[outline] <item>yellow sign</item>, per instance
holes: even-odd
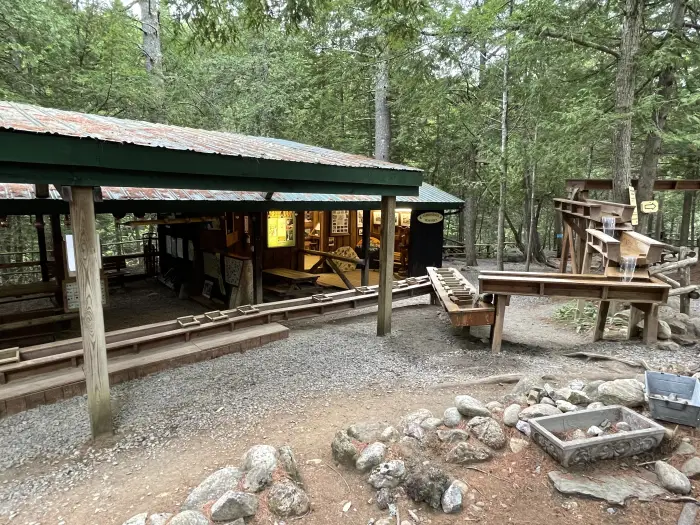
[[[632,217],[631,222],[632,225],[638,225],[638,216],[636,196],[634,188],[630,185],[629,190],[630,204],[634,206],[635,206]]]
[[[655,201],[644,201],[640,203],[640,209],[642,213],[649,214],[653,214],[658,212],[659,208],[658,201],[654,200]]]
[[[294,211],[270,211],[267,215],[267,244],[269,248],[280,247],[294,247],[296,243],[296,216]]]

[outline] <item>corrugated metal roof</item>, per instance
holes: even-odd
[[[103,201],[193,201],[248,202],[267,202],[261,192],[218,190],[171,189],[161,188],[106,187],[102,187]],[[336,202],[340,204],[350,202],[359,203],[380,202],[381,196],[301,193],[275,193],[270,200],[278,203],[293,202]],[[401,204],[419,203],[428,204],[432,203],[446,205],[453,208],[461,207],[463,200],[424,182],[419,189],[419,196],[397,196],[397,202]],[[6,183],[0,183],[0,200],[18,200],[34,198],[34,186],[30,184]],[[49,185],[50,192],[49,199],[60,200],[61,196],[54,186]]]
[[[203,153],[271,160],[350,167],[373,168],[420,172],[417,168],[376,160],[368,157],[340,152],[285,140],[250,136],[227,132],[204,130],[74,112],[4,101],[0,101],[0,129],[14,130],[42,134],[53,134],[70,137],[89,138],[102,141],[178,150],[187,150]]]

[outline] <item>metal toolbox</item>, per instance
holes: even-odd
[[[700,426],[700,382],[696,379],[691,377],[659,372],[646,371],[645,375],[646,391],[650,410],[651,418],[694,427]]]

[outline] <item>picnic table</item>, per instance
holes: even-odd
[[[276,268],[272,269],[263,270],[263,274],[266,278],[274,283],[263,287],[267,290],[283,297],[296,297],[310,293],[317,293],[321,291],[321,287],[317,283],[319,275],[309,273],[301,271],[284,268]]]

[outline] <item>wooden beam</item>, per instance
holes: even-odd
[[[39,252],[42,281],[46,282],[49,280],[48,263],[44,220],[42,215],[36,215],[37,232],[37,236]]]
[[[649,307],[645,312],[644,323],[642,337],[644,344],[651,344],[657,342],[658,332],[658,313],[659,309],[658,305],[645,305]]]
[[[345,274],[331,258],[327,258],[326,261],[331,268],[341,279],[348,289],[354,289],[356,288],[350,281]]]
[[[370,259],[369,255],[370,249],[371,227],[371,210],[363,210],[363,217],[362,252],[365,263],[361,270],[361,286],[369,286]]]
[[[599,340],[603,338],[607,317],[610,307],[610,301],[601,301],[599,307],[596,320],[593,339],[594,342]]]
[[[380,249],[380,269],[379,286],[378,309],[377,333],[380,337],[389,334],[391,330],[392,294],[395,232],[395,220],[396,196],[383,196],[381,202],[381,226]]]
[[[562,245],[562,250],[560,260],[560,265],[559,270],[561,274],[565,274],[569,255],[569,236],[572,234],[570,226],[564,220],[563,231]]]
[[[311,255],[315,255],[329,259],[333,259],[345,262],[354,263],[362,266],[365,262],[361,259],[348,257],[339,255],[329,252],[320,251],[316,250],[302,249],[301,252]]]
[[[503,295],[495,295],[495,318],[491,330],[491,345],[492,353],[500,353],[501,349],[503,326],[504,324],[505,310],[508,301],[508,297]]]
[[[163,225],[184,224],[208,222],[211,222],[220,218],[218,217],[184,217],[180,218],[169,218],[146,220],[138,220],[128,221],[122,224],[132,227],[140,226]]]
[[[93,438],[112,433],[112,421],[104,323],[100,282],[100,257],[95,220],[93,188],[76,186],[72,190],[72,199],[70,203],[71,220],[75,243],[76,274],[79,292],[80,320],[85,363],[84,370],[86,379],[88,403]]]
[[[253,255],[253,272],[254,304],[259,304],[263,303],[263,284],[262,280],[264,240],[262,226],[263,218],[263,214],[259,212],[255,212],[250,214],[253,245],[252,244]]]

